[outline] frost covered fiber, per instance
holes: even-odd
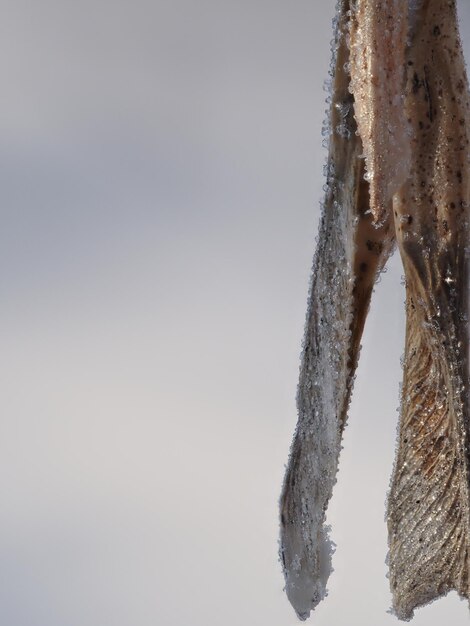
[[[280,551],[288,597],[300,619],[305,619],[326,594],[331,567],[332,546],[325,523],[326,511],[336,478],[342,436],[360,351],[360,342],[374,284],[397,243],[405,270],[407,326],[398,449],[388,502],[389,561],[394,613],[401,619],[411,619],[414,609],[454,589],[463,597],[469,597],[470,520],[469,495],[469,414],[468,330],[470,205],[469,144],[470,100],[454,0],[339,0],[334,24],[333,57],[330,71],[331,109],[324,132],[328,139],[325,197],[311,279],[297,397],[298,419],[282,491]]]

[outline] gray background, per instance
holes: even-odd
[[[4,2],[0,27],[0,294],[1,397],[0,480],[0,623],[9,626],[292,626],[297,622],[285,597],[277,550],[277,500],[296,417],[295,396],[309,276],[322,192],[321,122],[325,116],[323,84],[329,63],[333,0],[198,0],[81,0]],[[366,330],[337,485],[329,516],[337,548],[329,596],[311,621],[318,626],[384,626],[393,623],[384,561],[387,552],[384,506],[394,455],[404,318],[400,260],[395,255],[376,290]],[[415,625],[468,624],[468,607],[453,594],[417,613]],[[470,7],[460,0],[461,30],[470,60]]]

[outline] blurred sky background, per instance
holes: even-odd
[[[0,22],[0,294],[1,395],[0,482],[0,625],[17,626],[293,626],[298,623],[286,598],[277,553],[279,492],[296,419],[295,398],[309,278],[323,186],[321,132],[326,107],[322,87],[328,71],[335,0],[157,0],[5,1]],[[329,595],[310,620],[317,626],[388,626],[398,622],[386,613],[391,603],[385,564],[387,550],[384,505],[393,463],[404,335],[404,296],[399,258],[395,255],[375,292],[367,325],[336,489],[329,516],[337,548]],[[453,594],[417,612],[414,625],[469,624],[468,606]],[[470,4],[459,1],[465,53],[470,60]]]

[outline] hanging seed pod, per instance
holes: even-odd
[[[467,80],[457,24],[455,2],[447,0],[430,0],[420,3],[406,56],[405,114],[412,122],[411,167],[409,179],[394,199],[395,229],[406,277],[406,340],[398,451],[388,504],[390,578],[395,612],[400,618],[410,619],[414,609],[454,589],[467,598],[469,594],[469,542],[470,538],[468,452],[469,422],[468,322],[469,276],[468,258],[470,207],[469,151],[470,104]]]
[[[281,526],[280,549],[289,600],[302,620],[324,598],[331,567],[331,544],[325,524],[326,509],[335,483],[342,437],[359,354],[361,336],[374,284],[397,240],[405,271],[407,324],[398,451],[388,503],[390,579],[395,613],[402,619],[410,619],[415,608],[453,589],[469,598],[469,410],[468,333],[470,203],[469,152],[469,93],[453,0],[339,0],[333,48],[331,110],[326,132],[329,136],[326,194],[311,282],[297,398],[298,419],[281,496]]]
[[[334,129],[330,133],[326,191],[317,249],[313,267],[297,397],[298,421],[281,496],[281,523],[280,554],[283,565],[288,597],[300,618],[304,620],[325,595],[327,582],[331,569],[331,544],[325,524],[326,509],[335,483],[342,435],[359,355],[360,341],[374,283],[393,247],[394,233],[392,215],[377,229],[370,210],[368,184],[364,177],[365,172],[362,146],[354,117],[354,100],[349,88],[349,47],[350,3],[346,0],[339,2],[333,50],[331,110],[328,128]]]

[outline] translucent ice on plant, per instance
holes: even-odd
[[[406,277],[406,341],[399,441],[388,506],[390,580],[395,613],[403,619],[411,619],[414,609],[454,589],[462,596],[469,598],[470,519],[469,506],[469,423],[468,321],[469,273],[468,259],[470,183],[468,169],[470,158],[469,140],[470,102],[465,66],[458,31],[455,2],[447,0],[428,0],[417,4],[406,54],[406,75],[404,113],[411,122],[413,134],[410,177],[394,199],[395,229]]]
[[[280,551],[286,582],[286,592],[299,617],[304,620],[326,594],[326,585],[331,569],[331,544],[325,524],[325,513],[335,483],[342,435],[360,347],[360,340],[374,282],[393,247],[393,223],[387,218],[379,228],[375,227],[369,205],[368,185],[364,178],[364,163],[361,143],[354,118],[348,71],[349,49],[347,45],[349,14],[349,2],[342,0],[338,5],[334,47],[331,118],[328,126],[337,130],[330,135],[326,191],[317,249],[313,267],[297,398],[298,420],[281,497],[281,528]]]
[[[453,0],[340,0],[337,9],[331,78],[331,113],[325,136],[329,136],[326,193],[312,274],[297,397],[298,419],[281,496],[281,526],[280,549],[288,596],[299,617],[304,620],[325,595],[331,567],[332,547],[325,524],[326,511],[335,482],[342,437],[360,349],[360,340],[374,285],[397,239],[405,271],[407,323],[398,451],[388,503],[389,561],[394,611],[401,619],[410,619],[415,608],[453,589],[468,598],[470,594],[470,530],[469,481],[470,433],[468,345],[470,205],[469,146],[470,99]]]
[[[366,179],[369,183],[370,205],[376,223],[385,219],[394,193],[408,177],[410,168],[410,130],[403,108],[405,51],[408,32],[408,0],[357,0],[352,11],[350,23],[350,89],[354,97],[355,116],[364,151],[366,166]]]

